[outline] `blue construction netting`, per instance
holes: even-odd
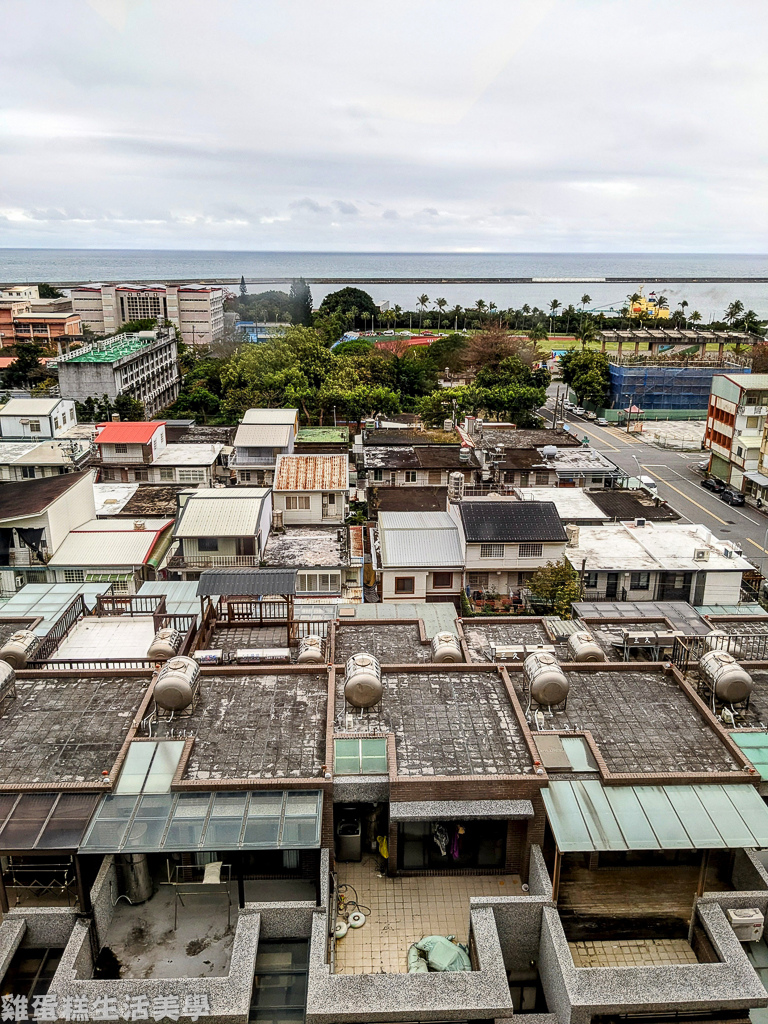
[[[610,384],[610,408],[626,408],[632,403],[645,410],[672,409],[707,410],[713,375],[728,372],[724,368],[685,366],[677,367],[653,365],[609,365]]]

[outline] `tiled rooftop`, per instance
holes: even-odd
[[[232,653],[240,649],[288,648],[288,635],[287,626],[266,626],[235,625],[215,629],[209,645],[211,649],[220,649],[227,653]]]
[[[464,636],[473,662],[486,662],[490,660],[492,645],[546,644],[551,645],[552,641],[542,624],[536,622],[476,623],[467,618],[463,623]],[[566,661],[566,644],[561,644],[557,646],[557,655]]]
[[[720,620],[712,622],[712,628],[734,635],[752,636],[753,635],[764,635],[768,634],[768,617],[762,618],[758,616],[753,616],[748,619],[742,620],[737,619],[728,621]]]
[[[466,671],[441,669],[383,674],[384,692],[381,702],[361,715],[344,702],[344,674],[337,674],[336,710],[338,723],[345,709],[354,713],[356,726],[361,719],[366,727],[394,733],[395,737],[398,774],[403,776],[498,775],[529,773],[533,771],[532,761],[520,727],[499,674],[495,672],[473,671],[468,667]]]
[[[126,677],[106,675],[97,677],[25,678],[16,680],[17,695],[0,719],[0,784],[13,785],[32,783],[52,785],[68,782],[100,782],[103,770],[111,770],[148,685],[150,677]]]
[[[275,674],[207,675],[202,676],[201,697],[191,716],[184,720],[185,728],[195,734],[195,743],[185,774],[185,780],[204,780],[252,778],[302,778],[319,777],[325,758],[324,746],[327,702],[327,676],[320,673],[273,673]]]
[[[553,717],[545,719],[548,729],[590,730],[611,773],[708,772],[737,770],[737,764],[671,676],[659,671],[621,669],[617,671],[575,671],[567,673],[571,686],[565,711],[556,710]],[[520,696],[520,675],[516,674],[512,678]]]
[[[357,653],[365,652],[373,655],[383,664],[403,664],[419,662],[429,662],[431,657],[431,645],[421,643],[418,625],[405,623],[389,625],[372,622],[368,624],[342,623],[337,627],[335,641],[335,663],[344,665],[347,659]]]

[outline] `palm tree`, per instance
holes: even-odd
[[[475,307],[478,313],[481,317],[487,309],[487,303],[482,299],[478,299],[475,304]]]
[[[683,315],[686,328],[687,326],[687,316],[685,312],[689,304],[687,300],[682,300],[679,304],[681,308]]]
[[[580,314],[580,327],[583,322],[584,308],[592,301],[590,296],[587,294],[583,294],[580,300],[581,309]]]
[[[724,317],[725,321],[731,325],[743,315],[744,311],[744,304],[739,300],[730,303],[725,312]]]
[[[356,323],[356,318],[359,312],[360,311],[354,306],[349,309],[347,313],[347,317],[351,322],[353,331],[355,329]]]
[[[764,325],[759,319],[754,311],[749,308],[744,314],[739,322],[739,326],[745,333],[761,334]]]
[[[702,316],[698,310],[694,310],[687,319],[692,323],[697,323],[702,320]]]
[[[525,326],[525,318],[530,314],[531,310],[530,306],[527,303],[522,306],[520,311],[523,316],[523,326]]]
[[[629,295],[627,295],[629,302],[628,316],[630,320],[635,314],[634,311],[634,305],[640,301],[642,297],[640,293],[636,292]]]
[[[552,320],[561,304],[559,300],[554,299],[549,303],[550,315],[550,333],[552,333]]]
[[[367,325],[367,321],[371,318],[371,314],[365,310],[361,315],[364,323],[364,329],[367,333],[368,328]]]
[[[417,303],[419,307],[419,332],[421,332],[421,328],[422,320],[423,313],[426,309],[430,300],[428,295],[423,294],[417,298]]]
[[[458,332],[458,319],[462,314],[463,310],[460,304],[456,304],[450,312],[450,316],[454,319],[454,330]]]
[[[656,309],[669,309],[669,304],[668,300],[666,296],[662,294],[656,298]]]
[[[394,320],[394,328],[397,329],[397,321],[399,317],[402,313],[402,309],[399,305],[395,305],[392,309],[393,316]]]
[[[550,340],[543,321],[538,320],[531,328],[528,332],[528,336],[530,340],[537,343]]]
[[[586,347],[597,340],[596,328],[590,319],[585,323],[583,323],[580,327],[577,337],[582,346],[582,351],[586,350]]]
[[[441,317],[448,304],[446,298],[439,298],[434,301],[434,304],[438,311],[437,324],[439,331],[441,324]]]
[[[575,317],[576,310],[572,303],[562,311],[566,318],[566,329],[565,333],[568,334],[570,326],[570,320]]]

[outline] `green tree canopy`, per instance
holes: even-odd
[[[554,613],[564,618],[570,618],[572,602],[580,599],[580,584],[578,574],[566,559],[554,562],[549,561],[533,573],[528,581],[528,588],[533,596],[551,607]]]
[[[47,283],[39,283],[37,287],[39,296],[42,299],[64,298],[64,294],[58,289]]]
[[[293,323],[309,327],[312,323],[312,298],[310,289],[303,277],[292,281],[289,297]]]
[[[366,291],[353,287],[346,287],[326,295],[319,308],[320,315],[326,315],[340,311],[345,315],[353,309],[357,310],[355,315],[360,316],[367,313],[370,317],[378,316],[379,310],[372,298]]]
[[[18,342],[11,348],[16,358],[3,373],[3,386],[7,388],[31,388],[38,384],[48,376],[40,360],[44,352],[43,346],[35,342]]]

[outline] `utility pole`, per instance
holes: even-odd
[[[560,390],[559,384],[557,387],[557,392],[555,400],[555,404],[553,418],[553,428],[556,426],[558,410]]]
[[[627,417],[627,428],[626,432],[629,433],[630,429],[631,418],[634,401],[634,396],[632,393],[630,399]]]

